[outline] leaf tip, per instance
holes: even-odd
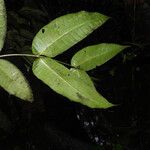
[[[123,49],[125,49],[131,47],[130,45],[122,45]]]
[[[102,106],[102,109],[106,109],[112,107],[114,107],[116,105],[109,102],[106,103],[106,104]]]

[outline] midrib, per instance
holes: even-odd
[[[95,102],[93,103],[97,102],[91,99],[87,98],[88,97],[84,95],[77,89],[75,88],[65,80],[58,74],[52,69],[42,60],[41,60],[45,66],[49,69],[62,80],[68,85],[70,85],[68,86],[72,88],[76,91],[78,92],[76,93],[80,93],[80,94],[84,96],[82,97],[84,97],[89,100]]]
[[[87,21],[81,24],[76,26],[73,28],[72,28],[57,38],[53,41],[52,41],[50,45],[48,45],[44,51],[41,51],[40,55],[45,51],[46,51],[48,47],[52,46],[55,42],[63,37],[74,30],[88,23],[88,22],[92,22],[92,20],[88,21]],[[95,20],[95,22],[97,21],[99,20]]]
[[[98,57],[100,57],[100,55],[97,55],[96,56],[90,57],[89,58],[89,59],[84,60],[86,61],[81,61],[83,62],[78,65],[75,67],[80,66],[84,64],[86,64],[86,62],[88,62]],[[103,52],[101,55],[103,55],[108,52]]]

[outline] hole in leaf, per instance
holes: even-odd
[[[46,32],[45,31],[45,29],[42,29],[42,33]]]

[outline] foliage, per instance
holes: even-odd
[[[60,17],[54,20],[40,30],[34,38],[32,43],[32,47],[33,57],[39,57],[34,62],[32,67],[34,75],[41,80],[51,88],[58,93],[64,96],[73,101],[78,102],[89,107],[94,108],[107,108],[113,106],[113,104],[109,103],[103,96],[98,93],[92,81],[86,72],[85,72],[103,64],[128,46],[124,46],[116,44],[108,44],[108,43],[90,46],[83,49],[73,56],[73,58],[71,62],[70,69],[66,67],[59,62],[53,59],[52,58],[62,53],[83,39],[108,20],[108,17],[99,13],[95,13],[91,12],[81,11],[81,12],[69,14]],[[1,73],[0,74],[0,85],[7,91],[11,94],[15,95],[20,98],[26,100],[33,101],[32,92],[28,83],[22,73],[11,63],[5,60],[1,59],[0,66]],[[1,39],[2,43],[4,42],[3,36]],[[22,54],[22,56],[30,56],[26,54]],[[5,26],[1,28],[6,28],[6,24]],[[3,55],[0,56],[3,57]]]
[[[84,48],[78,52],[74,55],[71,61],[71,65],[77,68],[79,68],[83,70],[88,71],[95,68],[97,66],[99,66],[103,64],[113,57],[128,46],[124,46],[116,44],[112,44],[104,43],[102,44],[91,46]]]
[[[10,62],[3,59],[0,59],[0,86],[4,88],[7,92],[20,98],[24,100],[32,101],[33,99],[32,92],[30,87],[27,81],[24,76],[19,70],[16,66],[11,63]],[[4,39],[6,32],[6,14],[4,5],[4,1],[2,0],[0,2],[0,20],[1,24],[0,29],[0,50],[3,47]]]
[[[17,67],[8,61],[3,59],[0,59],[0,83],[1,87],[2,87],[11,94],[16,96],[24,100],[28,100],[31,101],[33,100],[33,96],[31,90],[27,81],[23,75]]]
[[[55,91],[60,94],[76,102],[78,102],[88,106],[92,108],[107,108],[113,106],[107,100],[97,93],[97,91],[91,86],[82,80],[67,68],[61,64],[56,61],[49,58],[40,58],[36,60],[33,65],[33,70],[34,74],[46,84],[50,87]]]
[[[68,49],[72,46],[74,45],[90,34],[91,32],[100,26],[108,20],[108,17],[98,13],[90,13],[83,11],[81,11],[81,12],[69,14],[58,18],[53,21],[41,29],[35,37],[33,41],[32,48],[32,50],[34,54],[43,55],[51,57],[55,57],[56,55],[60,54]]]
[[[4,43],[4,39],[6,34],[6,13],[4,5],[4,1],[2,0],[0,0],[0,52],[2,48]]]

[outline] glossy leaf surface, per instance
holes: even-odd
[[[75,67],[83,70],[88,71],[92,69],[96,68],[96,66],[99,66],[103,64],[112,58],[124,49],[128,47],[129,46],[118,45],[120,44],[113,44],[104,43],[96,45],[95,45],[84,48],[76,53],[73,57],[71,61],[71,65]]]
[[[6,33],[6,13],[5,9],[4,0],[0,0],[0,52],[3,47],[5,37]]]
[[[27,81],[23,75],[17,67],[8,61],[3,59],[0,59],[0,86],[3,88],[9,93],[16,96],[16,97],[20,97],[19,98],[24,100],[31,101],[33,100],[33,97],[31,89]]]
[[[41,80],[56,92],[64,96],[73,101],[77,102],[82,103],[82,104],[92,108],[107,108],[112,106],[114,106],[110,103],[94,89],[92,88],[80,79],[75,75],[70,72],[70,70],[61,64],[49,58],[39,58],[34,62],[33,67],[33,72],[35,75],[35,76]]]
[[[81,11],[81,12],[69,14],[60,17],[54,20],[47,25],[42,28],[37,34],[34,39],[32,45],[32,50],[34,54],[43,55],[51,57],[55,57],[57,55],[62,53],[83,39],[90,34],[94,30],[100,26],[109,19],[108,18],[108,17],[99,13],[93,12],[95,13],[91,12]]]

